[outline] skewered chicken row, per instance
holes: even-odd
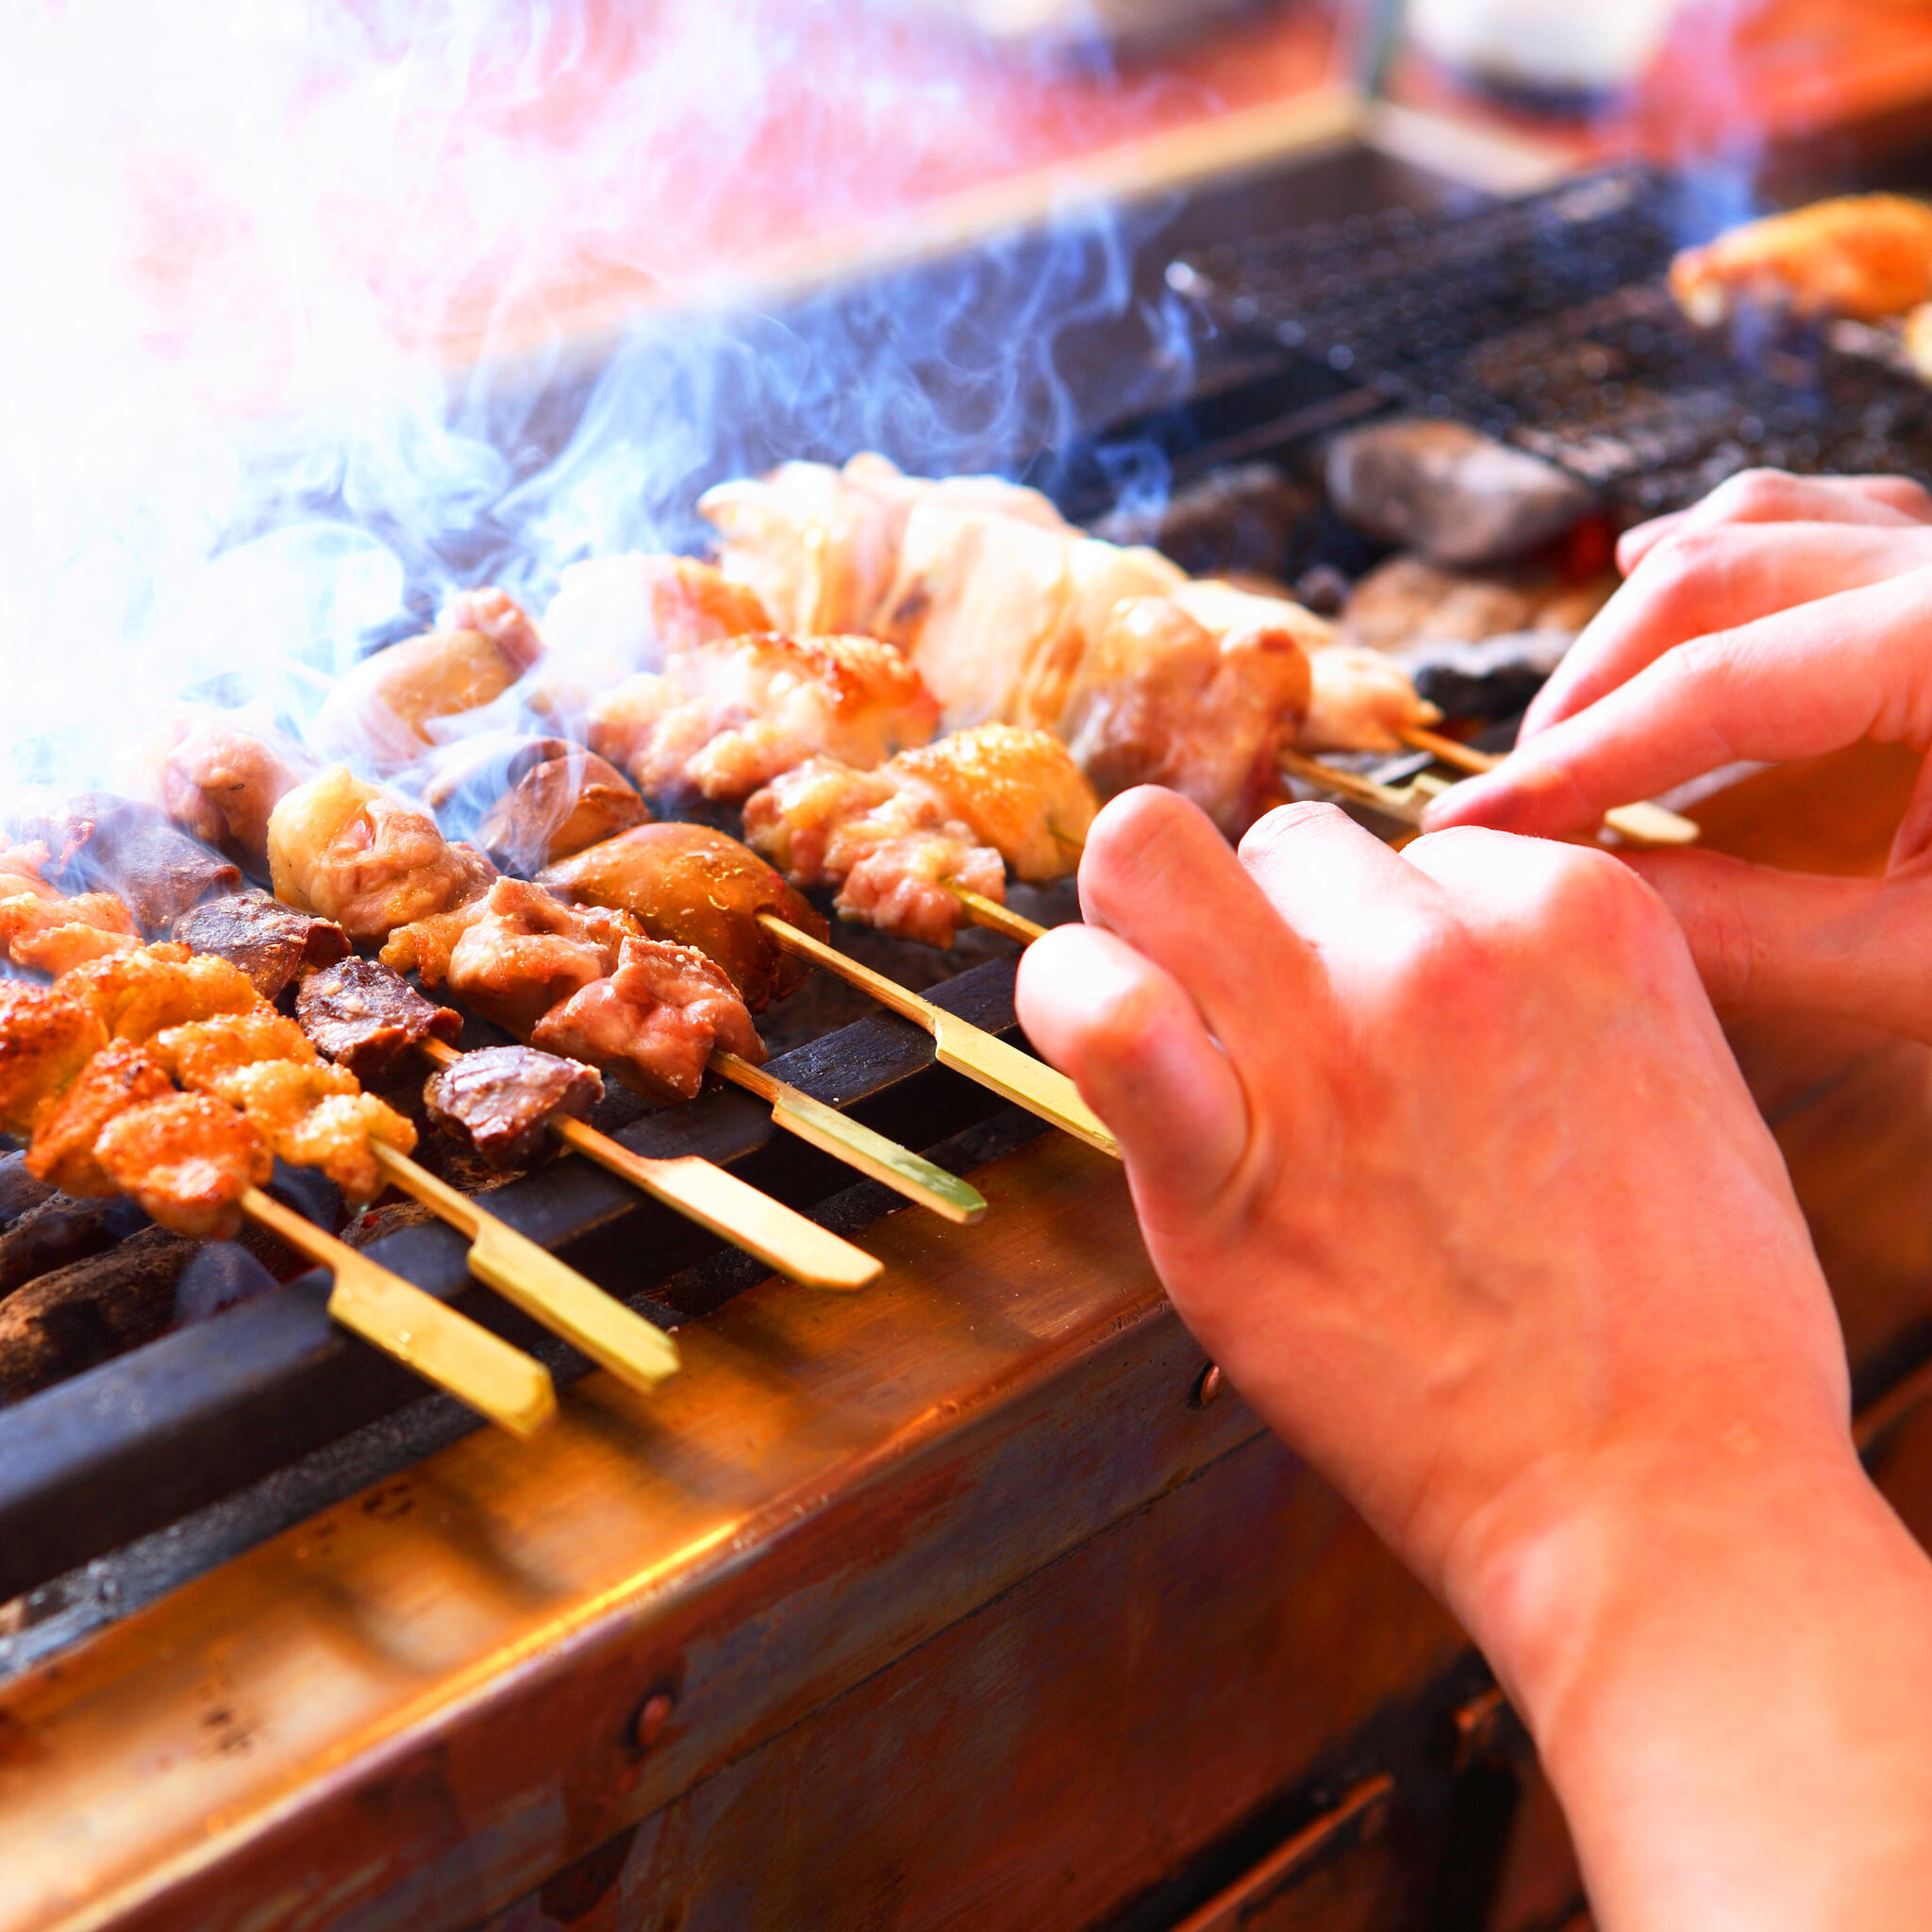
[[[0,849],[0,959],[54,975],[85,959],[138,946],[141,937],[130,911],[119,898],[104,892],[64,896],[42,875],[49,856],[44,843]]]

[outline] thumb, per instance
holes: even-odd
[[[1658,892],[1677,919],[1714,1006],[1742,1011],[1801,1009],[1831,1014],[1920,1040],[1932,1041],[1932,874],[1882,880],[1839,878],[1787,873],[1711,853],[1690,851],[1633,855],[1627,860]]]

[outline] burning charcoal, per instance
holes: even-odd
[[[1272,573],[1279,568],[1294,526],[1316,507],[1312,494],[1269,463],[1257,462],[1221,467],[1174,491],[1159,510],[1117,509],[1093,525],[1093,534],[1116,544],[1155,546],[1193,575],[1213,575],[1234,571]]]
[[[8,1228],[26,1213],[52,1197],[57,1191],[50,1185],[36,1178],[26,1171],[25,1151],[17,1151],[0,1157],[0,1231]]]
[[[119,895],[149,935],[164,933],[179,916],[213,893],[233,891],[241,883],[240,870],[180,831],[154,808],[107,793],[88,792],[46,801],[14,818],[6,828],[15,841],[42,841],[53,857],[42,874],[63,892],[108,891]]]
[[[45,1198],[12,1221],[0,1235],[0,1299],[38,1277],[104,1251],[146,1224],[146,1218],[136,1206],[121,1198],[81,1199],[50,1190]]]
[[[188,1260],[175,1285],[174,1315],[175,1324],[186,1325],[204,1321],[276,1287],[276,1276],[260,1259],[239,1242],[213,1241],[203,1243]]]
[[[304,966],[325,967],[343,958],[351,949],[345,933],[332,922],[290,908],[260,891],[252,890],[210,899],[175,919],[170,936],[199,953],[217,955],[242,968],[264,999],[276,999]]]
[[[454,1009],[428,1002],[390,967],[351,956],[304,976],[296,993],[296,1017],[304,1031],[324,1054],[365,1081],[381,1077],[408,1049],[431,1037],[453,1044],[460,1034],[461,1017]]]
[[[0,1304],[0,1399],[16,1400],[142,1344],[164,1332],[174,1319],[175,1286],[197,1243],[156,1226],[141,1229],[104,1253],[39,1276]]]
[[[430,1079],[424,1091],[429,1118],[437,1125],[471,1142],[495,1167],[527,1166],[542,1151],[546,1124],[558,1114],[582,1119],[603,1095],[603,1081],[594,1070],[579,1062],[518,1045],[475,1051]]]
[[[1514,716],[1528,705],[1574,641],[1573,633],[1557,631],[1528,631],[1491,637],[1478,641],[1441,641],[1424,643],[1400,657],[1421,695],[1438,706],[1448,718],[1495,720]]]
[[[1368,425],[1341,436],[1329,446],[1326,484],[1335,508],[1349,523],[1385,541],[1412,547],[1436,563],[1465,568],[1523,558],[1569,529],[1596,507],[1592,493],[1580,482],[1550,463],[1493,441],[1457,423],[1404,418]]]

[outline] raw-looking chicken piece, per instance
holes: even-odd
[[[784,462],[761,478],[736,480],[714,487],[700,499],[699,509],[720,533],[720,560],[726,575],[755,591],[780,629],[808,634],[874,633],[896,574],[907,521],[921,503],[938,501],[954,509],[992,513],[1020,524],[1065,528],[1058,511],[1044,495],[991,475],[963,476],[936,480],[908,476],[882,456],[861,452],[841,468],[811,462]]]
[[[45,846],[38,841],[0,851],[0,957],[25,968],[56,975],[83,960],[137,947],[142,941],[131,911],[121,900],[109,893],[84,893],[65,897],[41,875],[48,857]]]
[[[694,644],[672,655],[662,674],[640,674],[605,694],[590,708],[589,738],[593,750],[621,764],[644,791],[655,794],[698,793],[711,800],[738,800],[807,758],[820,753],[865,769],[905,747],[924,743],[937,728],[939,707],[917,672],[891,645],[871,638],[844,636],[794,637],[767,632]]]
[[[259,1133],[234,1108],[206,1094],[174,1093],[130,1108],[110,1120],[95,1141],[94,1157],[117,1191],[125,1192],[158,1224],[185,1236],[231,1239],[240,1226],[240,1199],[250,1187],[264,1185],[273,1172],[273,1157]]]
[[[958,884],[1003,903],[1006,866],[999,852],[979,840],[973,827],[952,814],[941,794],[926,781],[907,775],[895,763],[863,773],[820,758],[786,773],[745,804],[746,839],[799,887],[839,886],[836,907],[842,918],[939,947],[949,947],[963,912],[948,885]]]
[[[600,1074],[579,1061],[517,1045],[472,1051],[430,1078],[424,1091],[427,1115],[435,1125],[475,1147],[492,1167],[507,1169],[530,1165],[544,1149],[553,1119],[585,1117],[605,1092]]]
[[[436,630],[389,647],[359,662],[338,679],[309,728],[310,741],[331,756],[353,758],[386,772],[399,770],[425,755],[439,741],[438,724],[492,704],[535,667],[544,648],[535,628],[519,606],[501,590],[485,589],[460,593],[447,607]]]
[[[828,922],[751,849],[723,833],[702,825],[678,823],[641,826],[545,869],[537,882],[575,904],[611,908],[630,914],[649,937],[695,947],[724,969],[751,1011],[757,1012],[801,986],[808,969],[776,945],[757,922],[767,911],[822,940],[829,937]]]
[[[313,773],[314,761],[306,751],[279,734],[245,725],[239,717],[212,708],[186,708],[169,722],[148,766],[153,801],[181,829],[258,874],[265,869],[268,821],[276,801]]]
[[[647,1097],[662,1100],[690,1099],[700,1091],[706,1064],[714,1047],[726,1049],[757,1064],[765,1058],[764,1048],[742,1001],[723,971],[695,948],[655,940],[625,938],[615,972],[588,985],[545,1013],[529,1031],[533,1046],[604,1069]]]
[[[520,875],[650,819],[649,808],[618,769],[582,745],[562,738],[491,733],[451,747],[439,758],[420,795],[448,835],[470,839],[508,873]]]
[[[225,959],[192,954],[184,944],[162,941],[133,951],[84,962],[59,976],[55,990],[87,1007],[113,1038],[144,1042],[164,1029],[221,1014],[250,1011],[260,999],[246,974]]]
[[[117,1041],[92,1056],[63,1092],[39,1112],[25,1163],[30,1174],[75,1197],[102,1197],[121,1192],[120,1184],[103,1168],[95,1153],[96,1142],[108,1123],[131,1108],[177,1091],[166,1066],[147,1046]]]
[[[408,1051],[428,1039],[454,1045],[461,1032],[461,1016],[452,1008],[428,1002],[390,967],[356,957],[306,974],[296,990],[295,1008],[300,1029],[320,1052],[364,1081],[383,1077]]]
[[[275,894],[291,907],[334,920],[357,942],[382,939],[397,926],[466,904],[482,893],[496,873],[488,859],[466,844],[446,841],[429,814],[336,766],[287,794],[275,807],[269,826],[268,854]]]
[[[684,557],[627,553],[568,565],[542,624],[550,655],[531,683],[528,701],[533,711],[575,726],[596,696],[633,674],[659,670],[672,653],[702,642],[771,629],[774,620],[753,590],[729,578],[717,566]]]
[[[1829,199],[1742,225],[1674,257],[1668,275],[1671,292],[1690,321],[1706,327],[1721,323],[1742,305],[1755,304],[1808,318],[1840,316],[1868,322],[1901,314],[1932,297],[1932,206],[1904,196],[1875,193]]]
[[[928,785],[956,817],[968,824],[982,842],[996,850],[1012,874],[1028,883],[1045,883],[1074,872],[1099,803],[1095,791],[1064,745],[1044,731],[991,723],[950,734],[927,745],[904,752],[891,761],[893,771]]]
[[[108,1044],[108,1033],[101,1019],[86,1003],[63,991],[19,981],[0,980],[0,1130],[21,1138],[31,1132],[37,1114],[76,1078],[93,1056]]]
[[[343,929],[333,922],[285,906],[257,890],[212,898],[176,919],[169,936],[196,953],[220,957],[243,970],[262,998],[275,1000],[304,968],[322,968],[344,958],[351,950]]]

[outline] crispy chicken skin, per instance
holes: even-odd
[[[456,908],[480,895],[495,874],[489,861],[468,845],[446,841],[429,815],[336,765],[282,798],[269,821],[268,855],[275,895],[291,906],[335,920],[356,942],[381,940],[396,926]]]
[[[472,1051],[430,1078],[424,1091],[428,1118],[438,1127],[475,1147],[491,1166],[504,1170],[530,1165],[543,1152],[551,1121],[560,1118],[584,1118],[605,1091],[602,1078],[594,1069],[580,1062],[519,1045]]]
[[[19,841],[39,842],[57,857],[45,869],[49,882],[63,893],[110,892],[121,898],[142,932],[164,932],[180,914],[213,893],[233,891],[242,882],[239,869],[182,832],[153,806],[109,793],[92,791],[42,796],[14,814],[8,835]]]
[[[38,842],[0,851],[0,957],[23,967],[55,975],[84,960],[139,946],[140,934],[131,911],[116,895],[99,892],[64,896],[42,878],[41,869],[47,859],[45,844]]]
[[[214,708],[186,708],[169,722],[148,769],[152,800],[180,828],[258,874],[265,870],[268,821],[275,802],[313,772],[314,761],[304,750],[277,734],[245,727],[238,719]]]
[[[223,957],[244,971],[262,998],[275,1000],[305,967],[325,968],[351,952],[347,936],[336,923],[282,905],[264,893],[252,891],[207,901],[175,920],[170,937],[197,953]]]
[[[89,1008],[111,1037],[144,1042],[166,1028],[227,1013],[248,1012],[259,999],[246,974],[225,959],[192,954],[186,946],[164,941],[126,953],[88,961],[60,975],[55,990]]]
[[[520,875],[650,819],[649,808],[618,769],[582,745],[561,738],[491,734],[448,748],[421,791],[422,800],[450,835],[470,837],[505,871]]]
[[[607,1070],[647,1097],[661,1100],[690,1099],[699,1092],[707,1061],[716,1046],[758,1063],[765,1058],[764,1048],[742,1001],[723,971],[696,948],[655,940],[625,938],[615,972],[591,983],[547,1011],[529,1032],[533,1046]]]
[[[930,786],[956,817],[969,825],[983,843],[995,849],[1013,874],[1029,883],[1045,883],[1074,872],[1100,799],[1066,747],[1047,732],[991,723],[947,735],[925,746],[903,753],[892,761],[893,769]]]
[[[23,982],[0,980],[0,1130],[23,1138],[30,1132],[38,1113],[61,1093],[108,1041],[108,1031],[98,1016],[84,1003],[61,991]]]
[[[95,1155],[96,1142],[108,1123],[134,1107],[175,1093],[167,1067],[147,1046],[117,1041],[94,1055],[62,1093],[40,1111],[25,1162],[30,1174],[76,1197],[107,1197],[122,1191],[104,1168]]]
[[[428,752],[438,742],[437,723],[482,708],[505,693],[535,666],[543,650],[535,627],[515,602],[500,590],[486,589],[458,594],[446,609],[438,629],[366,658],[338,679],[308,729],[311,741],[331,756],[351,757],[388,773],[401,769]]]
[[[632,674],[660,670],[671,653],[708,641],[772,629],[773,618],[756,593],[711,564],[682,557],[631,553],[586,560],[566,567],[542,625],[551,654],[532,683],[529,700],[533,711],[575,726],[581,723],[595,697]]]
[[[798,637],[768,632],[688,645],[670,656],[662,674],[638,674],[597,699],[589,713],[591,748],[621,764],[642,790],[653,794],[698,793],[712,800],[738,800],[809,756],[822,753],[863,769],[878,763],[902,747],[924,743],[937,728],[938,705],[912,666],[890,643],[856,635]]]
[[[316,1048],[363,1080],[383,1077],[410,1048],[430,1038],[454,1045],[461,1032],[461,1016],[453,1009],[427,1001],[390,967],[352,957],[305,975],[296,990],[295,1009],[300,1028]]]
[[[1932,206],[1899,195],[1875,193],[1829,199],[1742,225],[1675,256],[1668,275],[1671,292],[1689,320],[1704,327],[1718,325],[1742,305],[1758,305],[1809,318],[1835,316],[1872,321],[1903,313],[1932,297]]]
[[[236,1109],[206,1094],[173,1093],[119,1113],[102,1129],[93,1154],[116,1191],[128,1194],[157,1222],[181,1235],[230,1239],[240,1227],[240,1200],[248,1187],[264,1185],[273,1172],[273,1158],[261,1136]]]
[[[575,904],[608,907],[632,914],[648,937],[695,947],[723,968],[753,1013],[797,989],[806,975],[806,966],[778,948],[757,924],[758,913],[770,912],[820,939],[830,936],[827,922],[755,853],[727,835],[701,825],[678,823],[643,825],[543,870],[537,882]]]
[[[153,1055],[183,1088],[214,1091],[214,1081],[234,1068],[261,1061],[284,1059],[302,1064],[319,1063],[314,1045],[298,1024],[263,1003],[242,1012],[222,1014],[161,1030],[150,1043]]]

